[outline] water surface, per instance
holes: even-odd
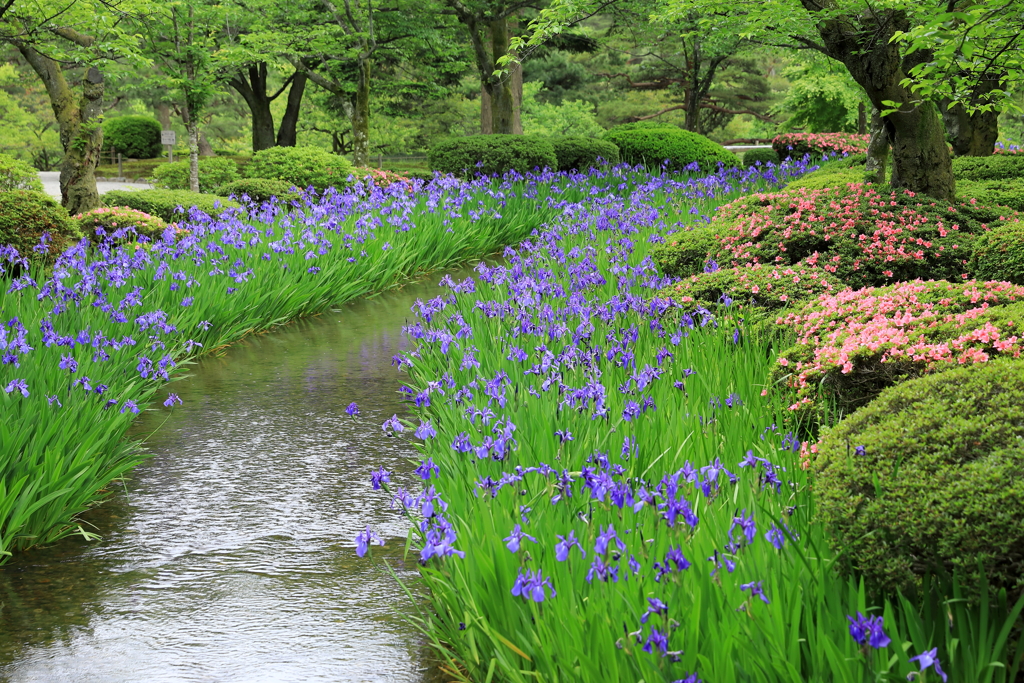
[[[239,343],[218,357],[205,358],[192,369],[191,376],[170,386],[185,404],[148,412],[132,428],[136,438],[147,436],[152,458],[133,472],[126,486],[87,518],[104,538],[95,544],[72,539],[22,555],[0,569],[0,680],[90,683],[197,681],[422,681],[435,678],[419,634],[395,614],[411,605],[383,562],[415,586],[415,561],[402,562],[408,525],[368,484],[369,472],[380,464],[397,473],[395,481],[412,483],[412,441],[383,436],[379,424],[394,413],[403,414],[398,392],[402,377],[391,365],[391,357],[409,345],[400,333],[414,299],[437,296],[437,275],[420,282]],[[352,538],[369,523],[388,539],[386,548],[374,548],[374,560],[356,558]],[[353,420],[343,410],[354,400],[363,414]]]

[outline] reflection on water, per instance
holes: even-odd
[[[104,539],[90,545],[74,538],[18,557],[0,570],[0,679],[12,681],[134,682],[193,681],[419,681],[429,678],[424,646],[414,629],[393,615],[409,603],[383,563],[385,559],[406,580],[415,580],[415,563],[402,563],[407,524],[368,485],[369,470],[383,464],[411,485],[414,478],[406,458],[416,454],[409,440],[383,438],[379,425],[387,416],[404,411],[397,394],[401,377],[390,365],[392,356],[409,343],[399,335],[415,298],[436,296],[439,276],[240,343],[218,358],[206,358],[194,367],[192,376],[173,385],[184,405],[150,412],[133,428],[136,439],[148,434],[153,458],[133,472],[128,485],[89,517]],[[374,561],[355,557],[352,538],[368,523],[388,538],[386,548],[374,548]],[[363,414],[354,420],[343,413],[349,402],[357,401]]]

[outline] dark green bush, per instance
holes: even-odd
[[[654,120],[645,120],[618,124],[609,130],[613,131],[634,130],[684,130],[675,124]]]
[[[821,440],[815,462],[817,513],[828,530],[842,567],[849,573],[864,577],[875,590],[886,594],[917,589],[926,572],[958,573],[963,587],[976,598],[980,579],[979,562],[991,586],[1007,589],[1015,599],[1024,588],[1024,363],[1000,361],[955,370],[906,382],[883,392],[870,404],[844,420]]]
[[[546,168],[554,170],[558,167],[558,159],[553,144],[546,138],[520,135],[479,135],[446,140],[437,144],[429,151],[428,159],[431,170],[460,176],[489,175],[500,175],[512,170],[523,174]]]
[[[216,195],[191,192],[187,190],[172,190],[154,189],[152,190],[114,190],[103,195],[102,200],[106,206],[125,206],[161,218],[169,223],[182,221],[187,217],[188,209],[193,206],[211,216],[217,216],[226,209],[240,207],[239,203]],[[184,213],[180,213],[175,210],[179,205],[185,209]]]
[[[199,187],[201,193],[212,193],[225,184],[238,179],[238,166],[233,159],[222,157],[203,157],[198,160]],[[190,185],[190,161],[186,160],[158,165],[153,172],[153,183],[157,188],[177,190],[188,190]]]
[[[987,157],[959,157],[953,160],[953,171],[955,178],[974,181],[1001,180],[1016,178],[1024,178],[1024,154],[1000,154]]]
[[[580,137],[556,137],[550,139],[557,158],[557,171],[569,171],[574,170],[585,171],[589,168],[596,167],[603,163],[614,165],[619,163],[619,150],[613,143],[600,139]]]
[[[713,229],[704,227],[678,232],[668,237],[666,241],[652,248],[651,257],[664,274],[676,277],[689,277],[703,272],[709,260],[720,251],[721,247],[719,238]]]
[[[240,200],[244,194],[253,201],[258,202],[268,201],[273,197],[283,201],[288,202],[298,198],[300,194],[291,183],[285,181],[259,178],[237,180],[224,184],[218,189],[217,194],[226,197],[233,195]]]
[[[980,234],[975,241],[972,256],[972,271],[978,279],[1008,281],[1018,285],[1024,285],[1024,222],[1016,221],[998,226],[987,232]]]
[[[28,190],[0,191],[0,245],[12,245],[21,256],[35,262],[51,261],[59,254],[83,237],[78,225],[57,202],[44,193]],[[37,254],[34,249],[45,232],[48,237],[49,251],[45,254]]]
[[[104,146],[117,152],[128,158],[147,159],[154,158],[160,155],[163,149],[160,143],[161,131],[161,125],[157,120],[146,116],[134,115],[129,115],[110,119],[103,123]]]
[[[37,170],[28,163],[5,154],[0,154],[0,191],[21,190],[43,191],[43,186],[39,178]]]
[[[738,310],[774,311],[785,307],[798,306],[822,294],[835,292],[843,287],[838,281],[818,269],[800,268],[777,268],[759,264],[751,267],[737,268],[724,268],[692,275],[661,290],[659,296],[672,299],[686,307],[696,305],[707,307],[718,304],[728,305]]]
[[[244,170],[245,177],[250,179],[257,178],[280,180],[290,183],[304,190],[311,186],[318,191],[322,191],[329,187],[343,188],[348,185],[352,169],[351,163],[343,157],[332,154],[323,149],[310,147],[273,147],[255,153],[251,161]]]
[[[670,171],[683,171],[695,164],[702,171],[715,171],[721,163],[727,168],[735,168],[741,164],[735,155],[703,136],[679,129],[658,128],[654,129],[625,129],[617,128],[606,132],[602,138],[615,144],[619,149],[622,161],[632,164],[642,164],[653,170],[664,168]]]
[[[981,204],[1005,206],[1017,211],[1024,211],[1024,178],[1010,178],[1001,180],[984,180],[978,181],[957,179],[956,184],[957,197],[962,201],[968,201],[975,199]]]
[[[754,166],[759,162],[762,164],[776,164],[780,163],[780,159],[776,151],[770,148],[765,148],[761,149],[751,149],[744,152],[743,159],[743,165],[747,167]]]

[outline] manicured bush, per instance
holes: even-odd
[[[1024,178],[1010,178],[999,180],[983,180],[979,181],[956,179],[956,193],[959,200],[964,201],[976,200],[981,204],[1005,206],[1017,211],[1024,211]]]
[[[28,163],[5,154],[0,154],[0,191],[21,190],[43,191],[43,186],[39,178],[37,170]]]
[[[387,187],[393,183],[397,182],[409,184],[410,178],[404,173],[400,173],[384,169],[368,167],[354,167],[352,173],[355,180],[359,181],[368,182],[379,187]]]
[[[743,165],[747,167],[753,166],[759,163],[764,164],[776,164],[780,163],[780,157],[774,149],[763,148],[761,149],[751,149],[744,152],[743,159]]]
[[[816,190],[831,188],[843,188],[851,184],[863,184],[865,180],[865,171],[863,167],[834,167],[832,168],[823,168],[804,175],[787,184],[786,189],[791,190],[799,189]]]
[[[124,157],[140,159],[148,159],[158,157],[162,152],[163,148],[160,143],[161,133],[161,125],[157,120],[146,116],[136,115],[115,117],[103,123],[104,147],[121,153]]]
[[[238,167],[235,161],[229,158],[221,157],[203,157],[198,160],[199,189],[204,193],[212,193],[225,184],[237,180],[239,176]],[[153,172],[153,184],[158,188],[176,190],[188,190],[190,185],[190,161],[186,160],[158,165]]]
[[[23,258],[36,262],[49,261],[83,237],[76,221],[72,220],[61,206],[45,193],[28,190],[0,191],[0,246],[12,245]],[[45,233],[48,250],[44,253],[38,253],[35,249]]]
[[[1000,154],[987,157],[959,157],[953,160],[953,168],[954,176],[958,179],[975,181],[1000,180],[1015,178],[1024,178],[1024,155],[1018,154]]]
[[[512,170],[523,173],[545,168],[556,169],[559,163],[554,147],[548,139],[521,135],[479,135],[446,140],[437,144],[429,151],[428,159],[431,170],[459,176],[490,175],[500,175]]]
[[[240,207],[239,203],[216,195],[190,192],[186,190],[170,190],[154,189],[152,190],[114,190],[103,195],[102,199],[107,206],[125,206],[161,218],[170,223],[186,220],[189,208],[194,207],[211,216],[217,216],[226,209]],[[184,213],[176,211],[179,206],[184,209]]]
[[[723,147],[701,135],[680,129],[659,128],[647,129],[628,129],[616,128],[606,132],[602,138],[615,144],[619,149],[621,160],[634,165],[642,164],[653,170],[664,168],[670,171],[694,170],[715,171],[721,164],[728,168],[734,168],[740,165],[739,159]]]
[[[1024,363],[1000,361],[917,379],[886,390],[870,404],[843,421],[822,439],[814,462],[817,511],[830,536],[844,570],[866,579],[877,591],[891,595],[920,588],[923,575],[932,570],[948,576],[956,571],[967,596],[977,598],[983,574],[991,586],[1009,590],[1011,604],[1024,589]]]
[[[618,147],[612,143],[604,140],[582,137],[556,137],[550,139],[557,158],[557,171],[570,171],[574,170],[583,171],[598,166],[602,163],[614,165],[619,163],[620,159]]]
[[[665,274],[675,277],[688,277],[704,272],[710,260],[717,256],[721,248],[721,239],[713,228],[700,227],[675,233],[664,242],[653,247],[650,253],[653,260]]]
[[[229,197],[233,195],[240,201],[244,195],[254,202],[265,202],[274,197],[285,202],[289,202],[299,197],[302,193],[290,183],[280,180],[257,178],[251,178],[232,181],[221,185],[217,191],[218,196]]]
[[[78,215],[74,217],[84,235],[97,242],[101,241],[104,235],[108,235],[120,229],[132,227],[139,236],[144,236],[150,239],[157,239],[167,227],[167,223],[160,218],[129,207],[101,207]]]
[[[853,185],[815,190],[793,189],[747,196],[719,209],[711,224],[719,247],[703,254],[704,245],[692,246],[690,233],[675,234],[656,258],[668,275],[685,276],[699,272],[708,256],[724,267],[762,264],[819,268],[852,287],[876,286],[914,279],[961,279],[969,270],[970,250],[974,236],[1001,223],[1004,210],[963,203],[953,206],[907,192],[882,191],[886,186]]]
[[[815,158],[825,155],[856,154],[866,152],[870,136],[845,133],[790,133],[778,136],[772,140],[772,146],[781,159],[792,157],[799,159],[808,154]]]
[[[305,189],[311,186],[319,192],[329,187],[344,187],[348,185],[352,167],[350,162],[345,158],[315,147],[273,147],[255,153],[251,161],[244,170],[245,178],[261,178],[281,180],[292,184],[301,189]]]
[[[713,265],[703,273],[692,275],[661,290],[659,296],[672,299],[686,309],[698,305],[707,308],[717,304],[733,307],[738,310],[774,311],[786,307],[799,306],[823,294],[833,293],[843,288],[842,284],[819,269],[793,267],[779,268],[757,264],[751,267],[737,268],[717,268]]]
[[[903,380],[971,364],[984,363],[994,356],[1019,357],[1024,339],[1024,287],[1004,282],[971,282],[926,281],[905,282],[885,287],[847,290],[819,298],[777,320],[778,325],[796,331],[796,344],[782,352],[773,378],[794,390],[797,399],[791,409],[822,407],[821,398],[846,413],[869,402],[883,390]]]
[[[979,235],[973,247],[971,271],[978,279],[1008,281],[1017,285],[1024,285],[1024,221],[1015,221],[1003,224]]]

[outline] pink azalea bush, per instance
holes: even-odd
[[[796,399],[792,411],[815,406],[822,397],[829,400],[845,413],[868,402],[885,388],[903,380],[951,368],[985,362],[997,356],[1019,358],[1024,342],[1024,287],[1005,282],[972,280],[967,282],[929,281],[903,282],[885,287],[848,290],[822,296],[800,309],[777,318],[776,325],[797,331],[797,342],[780,355],[774,379],[795,391]]]
[[[133,227],[139,235],[143,235],[153,239],[158,238],[168,226],[163,219],[129,207],[101,207],[73,216],[84,234],[97,241],[101,238],[97,234],[97,228],[103,229],[106,234],[110,234],[121,228]]]
[[[781,159],[789,157],[801,158],[806,154],[813,156],[854,154],[866,152],[870,136],[845,133],[790,133],[781,135],[773,139],[772,146]]]

